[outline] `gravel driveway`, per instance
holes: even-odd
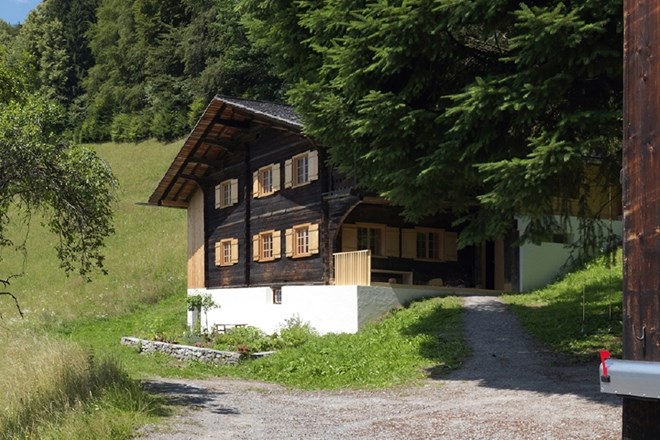
[[[615,439],[621,436],[621,403],[619,398],[600,394],[598,388],[598,365],[568,364],[563,358],[543,350],[523,333],[515,317],[496,297],[466,297],[465,332],[474,353],[461,369],[436,379],[428,379],[422,385],[378,391],[297,391],[266,383],[223,379],[201,380],[154,380],[148,385],[154,390],[167,394],[175,405],[184,405],[185,409],[161,425],[148,427],[142,431],[142,438],[150,440],[220,439],[453,439]]]

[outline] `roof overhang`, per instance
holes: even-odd
[[[301,133],[302,125],[291,107],[267,102],[216,96],[211,101],[186,140],[167,171],[148,200],[149,205],[183,208],[187,208],[191,198],[196,190],[215,173],[221,171],[228,155],[237,151],[249,140],[250,136],[268,127]]]

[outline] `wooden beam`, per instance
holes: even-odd
[[[189,161],[190,164],[194,164],[205,165],[208,167],[214,172],[220,171],[223,167],[223,163],[221,161],[210,159],[203,157],[197,158],[191,158]]]
[[[642,361],[660,361],[660,226],[660,145],[658,141],[660,110],[660,43],[660,9],[655,1],[624,0],[624,33],[623,180],[624,237],[623,250],[623,359]],[[646,400],[630,397],[623,397],[622,438],[627,439],[660,439],[660,400]]]
[[[216,120],[216,123],[222,125],[229,127],[235,128],[246,129],[250,127],[250,120],[247,120],[239,121],[231,119],[220,118]]]

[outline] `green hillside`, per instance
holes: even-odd
[[[99,318],[120,315],[177,293],[183,295],[185,291],[186,235],[186,210],[164,209],[136,205],[146,201],[181,146],[180,142],[165,145],[151,141],[138,144],[103,144],[95,147],[99,154],[109,162],[120,184],[115,219],[116,233],[107,241],[106,256],[107,275],[97,274],[90,284],[73,274],[67,278],[60,268],[53,248],[57,238],[43,228],[38,220],[32,222],[27,248],[28,254],[24,276],[14,279],[11,289],[18,297],[29,325],[60,326],[74,319]],[[11,321],[17,318],[13,305],[4,300],[0,305],[1,314]],[[13,270],[20,270],[21,259],[19,255],[5,255],[13,264]],[[24,232],[26,228],[22,227],[18,231]]]

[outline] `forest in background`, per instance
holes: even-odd
[[[12,26],[0,21],[0,46],[11,63],[30,65],[32,87],[45,97],[56,101],[66,108],[69,130],[76,140],[86,142],[119,141],[136,141],[152,137],[161,140],[171,140],[185,135],[196,121],[210,99],[216,94],[275,100],[281,99],[282,81],[270,72],[267,56],[250,44],[233,1],[195,0],[47,0],[38,5],[21,26]]]
[[[349,177],[400,206],[411,221],[450,208],[462,229],[460,247],[504,236],[512,229],[513,214],[530,219],[521,239],[539,242],[565,231],[569,214],[583,219],[580,248],[592,254],[604,246],[599,237],[609,234],[598,221],[617,202],[621,164],[622,84],[622,0],[586,0],[578,3],[493,0],[412,0],[400,1],[334,0],[321,1],[193,0],[44,0],[18,28],[0,22],[0,57],[8,68],[20,70],[33,91],[65,108],[67,133],[78,142],[135,141],[148,138],[170,140],[186,135],[214,94],[278,101],[293,105],[304,121],[305,132],[328,148],[331,163]],[[598,191],[612,194],[610,202],[597,207],[589,202]]]

